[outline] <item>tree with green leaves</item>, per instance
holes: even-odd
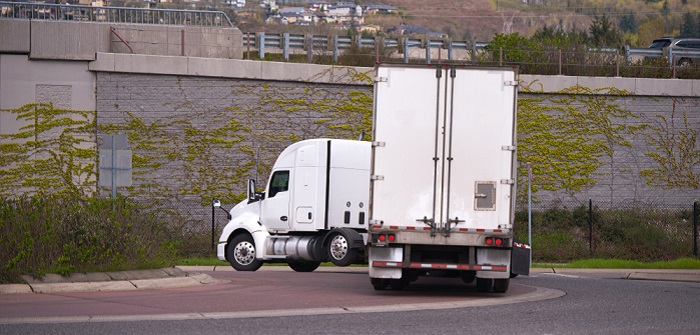
[[[589,28],[589,38],[592,45],[600,47],[603,46],[617,46],[622,42],[622,37],[619,31],[615,29],[614,25],[605,14],[601,16],[594,17],[590,27]]]
[[[683,21],[680,28],[680,34],[683,36],[700,36],[700,24],[690,12],[688,12],[683,15]]]
[[[503,61],[507,63],[532,63],[532,58],[541,53],[541,48],[532,40],[520,35],[517,33],[503,34],[497,33],[486,48],[493,60],[499,60],[502,51]]]
[[[620,20],[619,27],[621,31],[632,33],[637,33],[639,29],[638,23],[635,17],[635,15],[630,13],[630,14],[623,15]]]

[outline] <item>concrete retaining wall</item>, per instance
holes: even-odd
[[[236,60],[99,53],[93,62],[44,61],[32,60],[25,55],[0,55],[0,108],[14,108],[46,96],[61,102],[67,92],[71,92],[72,108],[97,110],[97,124],[123,132],[132,131],[132,147],[142,167],[134,173],[135,191],[172,195],[199,203],[215,194],[244,192],[244,180],[252,177],[263,183],[276,155],[288,144],[300,139],[319,137],[355,138],[369,126],[366,117],[372,106],[372,69]],[[556,94],[559,90],[579,85],[591,88],[617,87],[631,92],[631,96],[617,96],[615,103],[639,116],[632,122],[652,124],[659,121],[657,114],[677,118],[685,114],[691,126],[700,124],[700,82],[696,80],[530,76],[523,75],[520,79],[530,90],[519,93],[521,98],[545,97],[552,101],[566,96]],[[698,196],[694,189],[666,189],[647,186],[639,171],[654,164],[645,153],[652,150],[643,136],[626,138],[633,146],[617,149],[610,163],[598,170],[596,186],[570,196],[562,192],[537,192],[544,202],[564,199],[584,201],[592,197],[597,202],[637,202],[664,205],[691,204]],[[14,129],[4,114],[0,127],[4,133]],[[94,105],[75,105],[78,92],[84,101],[92,99]],[[51,90],[49,86],[73,85],[70,91]],[[227,141],[225,146],[207,146],[222,138]],[[206,173],[192,167],[205,167]]]
[[[242,33],[236,28],[220,28],[181,26],[126,24],[112,24],[89,22],[67,21],[1,19],[0,24],[0,53],[28,53],[32,59],[74,60],[96,60],[96,53],[103,52],[130,53],[148,55],[204,57],[210,58],[241,59],[243,52]],[[119,39],[117,35],[127,42],[129,47]],[[113,27],[115,33],[110,32]]]

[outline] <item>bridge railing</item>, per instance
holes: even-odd
[[[106,23],[117,23],[194,26],[207,27],[235,27],[226,13],[219,11],[185,10],[169,9],[159,9],[124,7],[69,5],[0,1],[0,19],[10,18],[42,20],[53,20],[86,21]]]

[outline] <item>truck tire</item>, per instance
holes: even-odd
[[[348,266],[354,263],[358,257],[359,253],[358,250],[352,247],[352,243],[347,235],[341,230],[336,230],[329,233],[326,240],[328,241],[326,249],[329,259],[334,265],[342,267]]]
[[[255,247],[253,239],[249,234],[239,234],[233,238],[227,246],[227,259],[233,268],[239,271],[255,271],[261,267],[263,263],[261,260],[255,258]]]
[[[489,292],[493,286],[493,279],[485,278],[476,278],[477,290],[479,292]]]
[[[321,262],[317,261],[306,261],[288,260],[288,266],[292,269],[297,272],[312,272],[320,266]]]
[[[493,284],[493,288],[494,292],[499,293],[504,293],[508,290],[509,286],[510,279],[506,279],[495,279]]]

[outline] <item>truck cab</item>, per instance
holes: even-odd
[[[368,222],[369,176],[371,143],[367,142],[335,139],[313,139],[295,143],[286,148],[279,156],[274,165],[264,193],[255,193],[255,181],[248,181],[248,198],[238,204],[230,211],[231,219],[224,229],[217,248],[217,258],[230,262],[237,270],[254,271],[267,261],[287,262],[294,269],[307,270],[327,260],[341,266],[345,266],[362,260]]]

